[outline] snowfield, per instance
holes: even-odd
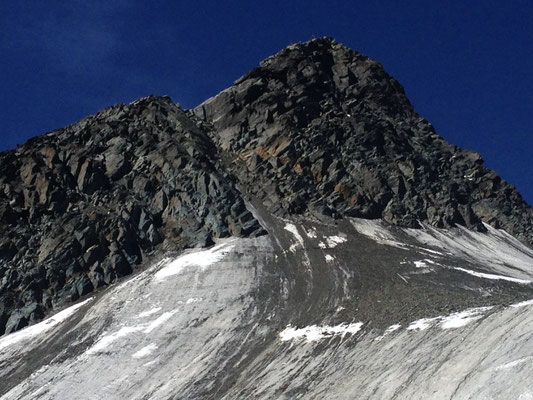
[[[458,234],[434,229],[417,232],[388,228],[383,222],[354,220],[340,228],[304,222],[275,220],[273,234],[254,239],[225,239],[209,249],[189,251],[175,258],[165,258],[97,296],[91,297],[15,334],[0,338],[0,399],[212,399],[422,399],[527,399],[531,394],[530,384],[533,368],[533,295],[506,304],[470,306],[445,312],[439,309],[406,316],[393,310],[395,295],[405,304],[404,291],[415,297],[428,281],[427,293],[434,293],[433,281],[449,287],[450,293],[471,293],[482,302],[493,289],[514,291],[517,284],[526,297],[533,277],[532,253],[502,232],[462,233],[457,242],[451,239]],[[364,297],[365,286],[356,286],[363,267],[378,272],[369,284],[375,290],[392,279],[399,291],[388,299],[386,292],[354,307],[356,296]],[[384,319],[380,326],[357,309],[370,307],[375,317]],[[415,305],[431,310],[422,295]],[[380,306],[388,300],[386,311],[379,315]]]

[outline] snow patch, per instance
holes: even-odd
[[[424,252],[428,252],[428,253],[437,255],[442,256],[446,255],[444,254],[449,254],[451,253],[446,253],[439,251],[434,250],[422,247],[418,247],[418,249]]]
[[[134,326],[126,326],[121,328],[117,331],[110,334],[104,333],[94,345],[90,349],[86,351],[86,355],[93,355],[101,352],[117,341],[133,333],[141,332],[148,334],[169,320],[178,310],[174,310],[164,313],[152,322]]]
[[[392,325],[388,328],[387,329],[384,333],[387,334],[391,333],[401,328],[401,325],[399,324],[396,324]]]
[[[198,302],[202,302],[203,300],[203,298],[190,298],[184,303],[186,304],[190,304]]]
[[[160,281],[168,277],[182,273],[187,267],[195,266],[203,268],[207,267],[219,261],[230,252],[234,246],[226,242],[206,250],[199,251],[182,255],[160,270],[155,275],[155,280]]]
[[[304,241],[303,238],[298,231],[297,227],[293,224],[287,223],[284,228],[287,231],[293,234],[296,239],[298,243],[296,244],[291,245],[289,249],[290,251],[295,252],[299,244],[303,249],[304,245]]]
[[[533,299],[531,300],[523,301],[518,303],[512,304],[511,307],[516,308],[518,308],[528,306],[533,306]]]
[[[141,326],[135,326],[131,327],[124,327],[116,332],[104,336],[100,338],[96,344],[92,346],[89,350],[86,351],[86,354],[93,355],[101,352],[113,343],[122,338],[131,334],[142,330],[144,328]]]
[[[439,321],[441,317],[437,317],[433,318],[425,318],[417,320],[411,323],[407,328],[407,330],[424,330],[432,326]]]
[[[314,227],[312,231],[312,229],[306,231],[306,235],[310,238],[312,239],[316,239],[317,238],[317,234],[316,230],[314,230],[315,228]]]
[[[93,300],[93,297],[63,310],[62,311],[39,323],[28,327],[20,331],[11,334],[0,339],[0,351],[14,344],[34,337],[44,333],[66,320],[76,312],[80,308],[89,302]]]
[[[486,279],[495,280],[503,280],[521,284],[529,284],[533,282],[530,280],[519,279],[501,275],[491,274],[474,271],[459,267],[454,267],[453,269],[478,277]]]
[[[138,315],[138,318],[144,318],[154,314],[158,312],[163,308],[159,307],[156,307],[149,310],[142,312]]]
[[[172,311],[166,312],[162,314],[162,315],[152,322],[146,328],[143,332],[148,334],[161,325],[168,321],[177,311],[178,310],[174,310]]]
[[[471,309],[460,312],[454,313],[448,316],[443,318],[440,325],[442,329],[450,329],[462,327],[473,321],[480,319],[486,311],[490,310],[493,307],[480,307],[478,308]]]
[[[326,254],[325,257],[326,262],[331,263],[333,263],[335,260],[336,259],[332,256],[328,254]]]
[[[424,260],[414,261],[415,268],[431,268],[429,264],[435,264],[435,262],[429,259],[422,259]]]
[[[345,237],[337,236],[331,236],[326,238],[327,246],[328,244],[329,248],[334,248],[338,245],[347,242],[347,240]]]
[[[347,334],[354,334],[360,331],[363,325],[360,321],[356,323],[344,324],[333,326],[321,326],[313,325],[302,328],[295,328],[290,325],[285,328],[279,335],[281,341],[285,341],[304,340],[309,343],[338,336],[344,337]]]
[[[137,359],[143,358],[153,353],[158,347],[156,344],[153,343],[146,346],[138,351],[132,355],[132,358]]]
[[[379,220],[370,220],[355,218],[351,218],[350,221],[354,227],[357,232],[377,242],[378,243],[403,249],[410,247],[408,245],[398,242],[394,236],[389,232],[388,228],[383,226]]]
[[[468,309],[460,312],[453,313],[447,316],[441,316],[430,318],[425,318],[412,322],[407,328],[407,330],[425,330],[438,324],[441,329],[453,329],[462,327],[472,322],[481,318],[488,310],[492,309],[492,307],[479,307],[477,308]]]

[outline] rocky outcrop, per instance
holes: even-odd
[[[215,239],[232,235],[252,237],[266,233],[246,207],[241,191],[260,201],[269,212],[279,216],[311,214],[320,219],[344,217],[381,218],[392,224],[415,228],[421,221],[444,229],[457,224],[484,231],[483,222],[507,230],[525,243],[533,244],[533,212],[514,188],[484,166],[480,154],[459,149],[437,135],[430,124],[414,112],[400,84],[388,75],[378,63],[328,38],[292,45],[267,59],[218,95],[189,111],[183,110],[167,97],[149,97],[109,108],[68,127],[35,138],[15,150],[0,153],[0,334],[11,332],[38,321],[52,309],[111,283],[135,270],[149,258],[195,246],[209,246]]]
[[[176,251],[189,247],[210,245],[214,239],[234,235],[256,236],[263,233],[262,228],[245,207],[243,199],[235,186],[231,176],[221,168],[215,147],[188,115],[168,98],[147,97],[130,104],[112,107],[68,127],[31,140],[16,150],[3,153],[0,160],[0,334],[14,331],[42,318],[47,311],[67,301],[72,301],[129,273],[157,250]]]
[[[264,61],[257,67],[236,81],[234,85],[195,108],[195,114],[212,125],[211,133],[214,143],[226,153],[226,164],[245,187],[261,199],[270,211],[282,216],[309,212],[337,217],[348,216],[383,219],[391,223],[407,227],[417,227],[420,221],[439,227],[448,228],[457,224],[484,231],[482,221],[506,230],[527,243],[533,244],[533,211],[522,199],[519,193],[494,172],[484,167],[479,153],[458,148],[437,135],[432,126],[415,112],[399,83],[387,74],[379,63],[328,38],[292,45]]]

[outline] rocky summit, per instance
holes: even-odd
[[[0,334],[0,399],[28,398],[279,399],[517,398],[532,395],[520,382],[533,373],[531,366],[533,275],[533,209],[523,201],[516,189],[483,165],[482,155],[447,143],[412,107],[402,87],[377,62],[326,37],[292,45],[265,60],[230,87],[191,110],[185,110],[168,98],[151,96],[111,107],[65,128],[44,134],[0,155]],[[118,380],[107,371],[119,365],[123,376]],[[520,366],[513,385],[506,374]]]
[[[208,133],[217,147],[226,152],[225,165],[247,189],[260,198],[270,211],[282,216],[309,212],[336,217],[349,216],[365,218],[381,218],[393,224],[408,227],[418,227],[420,221],[443,228],[461,225],[478,230],[484,230],[482,222],[504,229],[529,244],[533,244],[533,212],[515,189],[500,178],[495,172],[483,167],[483,160],[479,154],[450,144],[436,134],[432,126],[415,112],[399,83],[387,74],[379,63],[328,38],[290,46],[264,61],[257,67],[236,81],[234,86],[199,105],[194,111],[197,116],[207,121],[212,128]]]

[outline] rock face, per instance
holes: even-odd
[[[12,332],[42,319],[49,310],[110,284],[147,261],[168,252],[211,245],[214,239],[232,236],[257,237],[266,232],[246,207],[243,194],[259,200],[269,213],[279,216],[312,215],[321,219],[348,217],[379,218],[402,227],[418,227],[421,222],[443,229],[458,225],[481,231],[486,229],[482,222],[504,229],[528,245],[533,244],[533,212],[514,188],[484,166],[480,154],[459,149],[438,136],[429,123],[415,113],[400,85],[376,62],[327,38],[290,46],[266,60],[224,91],[188,112],[180,108],[167,97],[147,97],[126,105],[116,105],[70,126],[33,139],[17,149],[0,154],[0,334]]]
[[[482,221],[504,229],[529,244],[533,244],[533,212],[517,191],[494,172],[482,166],[483,160],[477,152],[463,150],[448,143],[436,134],[432,126],[415,112],[399,83],[387,74],[379,63],[328,38],[290,46],[264,61],[260,65],[236,81],[234,86],[209,99],[195,109],[195,114],[212,125],[211,137],[216,145],[227,153],[226,164],[244,186],[263,201],[270,211],[282,216],[310,212],[338,217],[349,216],[368,218],[381,218],[391,223],[407,227],[418,227],[420,221],[439,227],[448,228],[457,224],[483,231]]]
[[[72,301],[129,273],[157,250],[176,251],[189,247],[211,245],[214,239],[235,235],[257,236],[264,231],[246,208],[244,202],[231,177],[220,165],[216,149],[204,132],[199,130],[190,116],[167,98],[147,97],[128,105],[115,106],[61,130],[33,139],[17,150],[3,153],[0,157],[0,333],[9,333],[42,318],[46,311],[66,301]]]

